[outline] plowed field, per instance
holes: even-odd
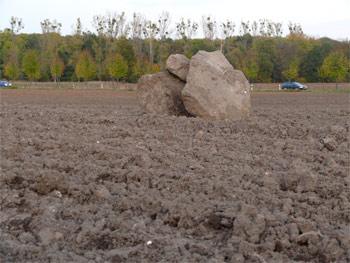
[[[67,90],[0,90],[0,262],[318,262],[350,262],[350,150],[349,143],[350,109],[349,94],[288,92],[284,93],[251,93],[252,112],[250,121],[206,121],[194,118],[148,115],[141,112],[134,92],[121,91]]]

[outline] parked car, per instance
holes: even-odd
[[[285,82],[282,87],[282,89],[292,89],[303,90],[307,90],[307,86],[301,84],[297,82]]]
[[[6,81],[5,81],[0,81],[0,87],[8,87],[12,85],[8,82]]]

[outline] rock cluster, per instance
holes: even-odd
[[[239,120],[249,118],[250,112],[250,94],[249,83],[241,71],[235,70],[220,51],[210,52],[200,51],[190,60],[183,55],[178,54],[169,56],[166,64],[166,68],[169,73],[162,72],[151,75],[142,76],[139,81],[137,94],[140,105],[143,111],[147,113],[173,115],[177,116],[184,115],[190,115],[207,120],[220,120],[224,119]]]

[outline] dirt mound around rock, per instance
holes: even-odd
[[[252,112],[250,121],[207,121],[195,118],[143,114],[136,101],[115,92],[94,93],[74,91],[69,94],[69,103],[63,99],[68,93],[33,91],[20,93],[15,91],[1,91],[0,118],[1,139],[0,153],[0,262],[350,262],[349,201],[349,150],[349,94],[282,93],[252,93]],[[124,105],[127,98],[131,105]]]

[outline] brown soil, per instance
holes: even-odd
[[[349,94],[319,93],[255,93],[251,94],[252,114],[250,121],[220,121],[210,122],[194,118],[147,115],[140,112],[134,92],[98,91],[66,91],[0,90],[0,121],[1,134],[0,193],[0,262],[350,262],[350,199]]]

